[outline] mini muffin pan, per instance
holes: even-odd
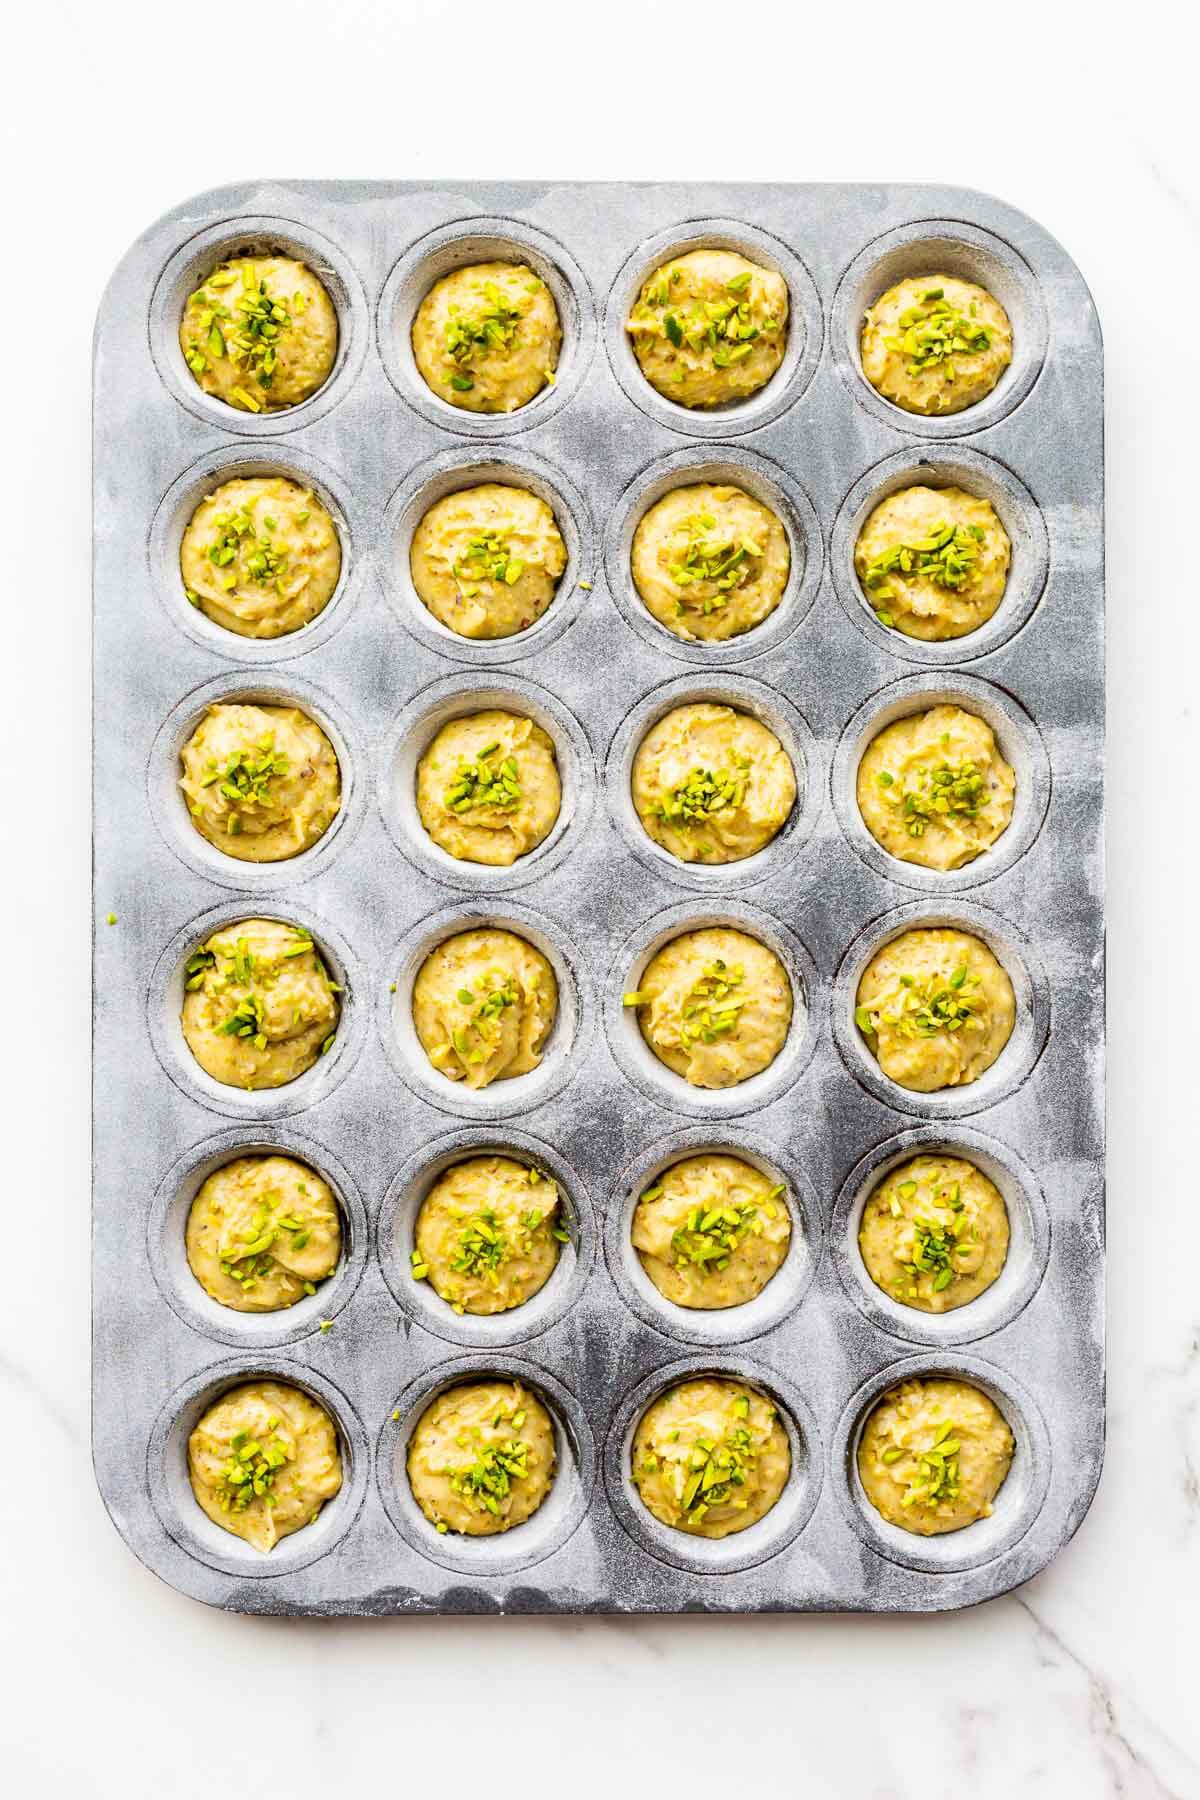
[[[95,351],[95,800],[94,1459],[100,1490],[119,1530],[143,1562],[179,1590],[225,1609],[274,1614],[936,1610],[1002,1593],[1041,1569],[1079,1526],[1098,1481],[1103,1449],[1103,707],[1102,364],[1098,320],[1078,270],[1043,228],[998,200],[948,187],[248,183],[191,199],[148,230],[121,262],[101,305]],[[254,1094],[221,1087],[198,1069],[179,1030],[183,962],[213,929],[251,915],[306,925],[346,993],[331,1052],[291,1086]],[[342,767],[344,811],[323,840],[295,861],[257,866],[224,858],[193,831],[175,785],[177,750],[209,703],[232,697],[299,705],[330,734]],[[759,855],[721,870],[676,864],[640,830],[627,788],[639,737],[672,704],[722,699],[768,722],[796,764],[797,802],[787,828]],[[343,574],[330,605],[303,631],[264,643],[225,634],[184,599],[177,550],[190,511],[220,481],[251,472],[296,476],[329,507],[343,544]],[[1013,976],[1019,1020],[997,1064],[972,1087],[912,1095],[885,1078],[852,1023],[857,976],[882,940],[921,923],[958,925],[983,937]],[[771,383],[743,403],[690,414],[643,381],[622,326],[642,279],[669,256],[707,243],[735,248],[785,275],[791,299],[789,350]],[[792,1444],[792,1478],[763,1521],[716,1544],[667,1529],[644,1509],[630,1480],[629,1444],[642,1410],[674,1380],[724,1371],[776,1397]],[[861,750],[885,723],[946,699],[986,717],[1019,778],[1013,823],[992,851],[948,876],[899,863],[865,833],[853,795]],[[685,643],[654,622],[631,586],[628,545],[644,509],[674,485],[731,480],[775,508],[792,542],[792,575],[780,607],[758,630],[721,644]],[[740,1088],[692,1089],[650,1054],[621,998],[659,944],[709,922],[747,929],[777,951],[795,991],[793,1028],[775,1063]],[[249,416],[200,393],[175,336],[185,293],[222,258],[249,250],[297,255],[323,278],[339,315],[340,353],[320,392],[286,413]],[[305,1159],[329,1181],[343,1213],[344,1257],[334,1277],[291,1311],[254,1316],[217,1307],[191,1278],[182,1244],[187,1208],[202,1179],[234,1156],[273,1150]],[[709,1148],[733,1152],[788,1183],[794,1231],[787,1259],[757,1301],[715,1314],[674,1307],[647,1281],[627,1238],[636,1195],[673,1161]],[[462,1157],[496,1151],[539,1164],[559,1181],[572,1239],[547,1287],[524,1307],[490,1318],[460,1317],[407,1274],[415,1212],[438,1173]],[[206,1404],[255,1375],[295,1382],[328,1409],[341,1437],[345,1484],[316,1520],[265,1556],[211,1524],[190,1495],[186,1437]],[[1014,1430],[1015,1460],[989,1520],[928,1540],[886,1525],[862,1494],[853,1455],[866,1412],[891,1382],[924,1372],[963,1376],[993,1397]],[[1009,591],[973,636],[925,645],[881,627],[852,570],[854,537],[872,504],[905,483],[958,484],[993,501],[1014,542]],[[429,503],[484,479],[527,485],[553,507],[569,556],[557,598],[527,632],[488,643],[456,639],[421,606],[408,577],[408,542]],[[404,1450],[419,1412],[446,1386],[473,1377],[515,1377],[537,1390],[556,1424],[559,1475],[534,1519],[491,1539],[438,1536],[411,1499]],[[1006,1194],[1013,1236],[1004,1276],[973,1303],[937,1317],[904,1309],[865,1277],[855,1239],[864,1196],[901,1159],[933,1148],[973,1158]],[[447,718],[495,704],[527,711],[554,738],[563,779],[562,817],[541,846],[509,871],[455,863],[424,836],[411,795],[416,758]],[[552,959],[560,1008],[540,1069],[473,1094],[432,1070],[412,1030],[409,994],[422,957],[446,935],[488,922],[515,929]],[[420,381],[407,335],[419,299],[447,270],[493,256],[526,258],[554,291],[565,336],[556,385],[508,417],[456,411]],[[938,420],[908,416],[865,384],[856,347],[863,308],[903,275],[946,271],[988,286],[1013,318],[1014,362],[979,406]]]

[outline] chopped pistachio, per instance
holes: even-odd
[[[946,381],[956,379],[956,356],[982,353],[991,346],[991,330],[964,314],[945,298],[943,288],[925,290],[920,303],[906,309],[899,317],[900,334],[885,338],[886,347],[907,358],[907,372],[912,376],[938,366]]]
[[[462,761],[453,780],[444,792],[443,803],[447,810],[460,815],[479,807],[508,812],[516,810],[521,803],[522,795],[517,760],[510,755],[497,762],[490,761],[502,747],[493,742],[480,750],[473,761]]]
[[[974,572],[984,535],[982,527],[957,525],[941,522],[933,527],[925,537],[911,542],[901,541],[889,546],[870,561],[863,578],[868,595],[876,602],[894,598],[898,591],[892,576],[925,578],[938,587],[957,593],[965,587]]]
[[[669,825],[685,827],[706,823],[716,812],[739,808],[745,796],[748,779],[747,771],[725,769],[715,770],[694,766],[683,782],[660,800],[654,809],[655,814]]]

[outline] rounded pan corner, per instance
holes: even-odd
[[[94,1432],[89,1447],[94,1482],[104,1512],[115,1533],[127,1551],[142,1568],[170,1591],[215,1611],[243,1611],[241,1607],[227,1604],[222,1600],[199,1593],[178,1581],[153,1559],[148,1548],[137,1543],[107,1491],[104,1479],[97,1464]]]
[[[225,204],[235,196],[247,192],[246,183],[231,183],[200,191],[159,214],[130,241],[112,268],[102,288],[93,321],[92,344],[93,360],[98,352],[101,331],[107,320],[113,295],[141,255],[168,226],[185,225],[193,215],[198,216],[215,204]]]
[[[1087,1517],[1095,1500],[1104,1469],[1106,1453],[1106,1413],[1102,1402],[1100,1410],[1099,1431],[1094,1460],[1084,1488],[1074,1495],[1065,1520],[1065,1528],[1043,1549],[1039,1550],[1030,1566],[1022,1566],[1021,1546],[1016,1546],[1008,1558],[998,1558],[990,1567],[1000,1578],[986,1584],[983,1591],[965,1598],[950,1599],[940,1604],[935,1595],[933,1604],[921,1610],[931,1613],[945,1614],[968,1611],[1016,1593],[1045,1572],[1067,1548]],[[888,1612],[904,1614],[905,1609],[888,1608]]]
[[[1015,225],[1021,227],[1031,240],[1040,240],[1041,245],[1049,250],[1060,264],[1060,272],[1076,283],[1090,315],[1100,351],[1103,355],[1103,330],[1095,297],[1090,284],[1078,262],[1059,237],[1038,218],[1003,196],[986,189],[969,186],[944,189],[945,194],[982,207],[993,214],[996,225]]]

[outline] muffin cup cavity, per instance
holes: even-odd
[[[147,543],[151,582],[169,617],[189,638],[211,652],[242,663],[270,663],[298,657],[323,644],[347,621],[360,588],[355,541],[343,495],[344,480],[299,446],[224,444],[195,462],[172,483],[158,504]],[[250,638],[224,628],[187,599],[180,564],[181,546],[186,529],[201,502],[227,481],[255,477],[283,477],[311,490],[330,515],[341,546],[341,569],[333,594],[319,613],[300,629],[274,638]]]
[[[378,1022],[385,1050],[395,1072],[408,1087],[441,1109],[480,1122],[520,1116],[558,1092],[571,1079],[583,1056],[592,1027],[593,1007],[584,972],[585,962],[559,924],[525,907],[506,903],[494,910],[482,903],[451,906],[416,923],[387,955],[379,1001]],[[524,1075],[498,1080],[479,1090],[445,1077],[431,1064],[415,1030],[411,1009],[414,983],[428,955],[447,939],[467,931],[490,928],[508,931],[524,939],[550,961],[558,987],[558,1009],[537,1067]]]
[[[608,588],[627,623],[656,651],[709,667],[743,661],[781,644],[806,617],[819,590],[823,567],[823,536],[812,500],[786,470],[764,456],[733,444],[674,451],[645,466],[630,480],[615,507],[603,549]],[[702,484],[737,486],[777,515],[787,535],[790,552],[790,573],[778,605],[760,624],[739,635],[715,643],[681,639],[657,620],[642,600],[633,579],[631,561],[633,538],[643,517],[673,489]]]
[[[358,728],[349,733],[337,719],[344,711],[307,680],[293,676],[263,678],[254,669],[215,678],[194,689],[171,711],[154,739],[147,765],[147,790],[151,813],[166,844],[183,862],[217,884],[249,893],[263,893],[295,886],[324,870],[333,855],[353,839],[365,806],[366,781],[360,777],[352,740],[359,740]],[[181,752],[213,703],[295,707],[318,725],[332,744],[339,765],[341,801],[337,814],[317,841],[296,856],[272,862],[254,863],[226,855],[194,828],[180,784]]]
[[[709,681],[686,677],[658,686],[636,703],[613,736],[604,766],[609,813],[628,846],[641,861],[671,881],[707,894],[734,893],[769,877],[797,857],[813,830],[822,795],[815,765],[819,753],[807,721],[777,689],[745,677],[715,673]],[[767,846],[747,857],[725,864],[684,863],[651,838],[640,820],[632,796],[633,764],[647,733],[676,708],[704,702],[718,703],[753,717],[776,734],[791,762],[796,782],[796,797],[787,819]]]
[[[201,1368],[167,1399],[151,1430],[146,1463],[150,1497],[164,1530],[185,1552],[207,1566],[242,1580],[293,1574],[328,1554],[354,1524],[367,1495],[371,1451],[363,1426],[345,1394],[326,1377],[284,1356],[243,1351],[238,1357]],[[188,1471],[188,1439],[203,1414],[229,1390],[262,1378],[297,1387],[324,1409],[336,1428],[343,1475],[341,1490],[323,1506],[316,1520],[282,1540],[267,1554],[221,1528],[205,1514],[192,1493]]]
[[[895,1337],[942,1348],[983,1338],[1011,1323],[1034,1296],[1045,1272],[1052,1238],[1049,1215],[1038,1179],[1011,1148],[965,1125],[952,1128],[923,1127],[898,1133],[870,1150],[847,1176],[835,1204],[829,1237],[833,1260],[846,1294],[867,1320]],[[939,1154],[958,1157],[975,1165],[1000,1191],[1007,1209],[1010,1232],[1008,1257],[996,1281],[974,1300],[939,1315],[901,1304],[878,1287],[867,1270],[857,1241],[864,1208],[872,1193],[896,1168],[918,1156]]]
[[[242,1349],[274,1348],[317,1333],[323,1320],[335,1319],[356,1290],[367,1261],[369,1235],[366,1212],[357,1185],[339,1160],[326,1147],[287,1129],[273,1127],[264,1131],[228,1130],[195,1145],[168,1170],[156,1192],[148,1219],[147,1248],[154,1277],[166,1302],[185,1323],[206,1336]],[[341,1255],[335,1270],[309,1295],[284,1310],[260,1313],[240,1312],[220,1304],[201,1287],[188,1262],[185,1236],[190,1208],[203,1183],[218,1170],[243,1157],[283,1155],[308,1165],[329,1184],[338,1206],[342,1237]]]
[[[868,637],[904,661],[941,665],[975,660],[1002,646],[1027,623],[1046,589],[1049,571],[1048,537],[1041,509],[1022,482],[1001,461],[959,444],[925,452],[908,448],[890,455],[865,473],[847,493],[834,522],[831,546],[831,571],[839,600],[853,623]],[[1011,542],[1011,559],[1005,590],[992,616],[976,629],[955,638],[933,641],[913,638],[880,623],[873,612],[854,567],[854,553],[860,533],[875,508],[898,491],[916,486],[935,488],[956,487],[991,504]]]
[[[1035,1522],[1048,1490],[1052,1460],[1049,1434],[1036,1400],[1010,1372],[967,1352],[950,1351],[936,1360],[927,1352],[890,1364],[867,1380],[849,1400],[836,1427],[831,1452],[832,1481],[844,1515],[861,1542],[886,1561],[931,1574],[956,1572],[980,1567],[1015,1547]],[[857,1452],[862,1432],[875,1405],[889,1389],[908,1379],[935,1377],[963,1380],[979,1388],[998,1407],[1014,1436],[1014,1452],[1011,1467],[995,1498],[992,1515],[957,1530],[925,1538],[887,1522],[868,1499],[858,1473]]]
[[[378,306],[378,341],[386,373],[400,396],[426,420],[458,435],[501,438],[543,423],[569,402],[584,379],[596,346],[596,307],[586,277],[566,247],[550,235],[517,219],[484,216],[457,220],[428,233],[409,246],[387,277]],[[432,391],[416,366],[411,339],[413,323],[422,301],[438,281],[460,268],[493,261],[528,265],[551,291],[558,313],[563,338],[554,378],[531,401],[509,413],[477,413],[451,404]]]
[[[149,1029],[156,1054],[166,1074],[182,1092],[215,1112],[243,1120],[272,1120],[291,1116],[327,1098],[348,1073],[361,1050],[367,1027],[366,976],[350,947],[332,926],[315,916],[310,908],[244,890],[240,899],[199,914],[169,941],[159,956],[148,986],[147,1005]],[[184,1037],[180,1020],[184,996],[184,968],[188,957],[218,929],[247,918],[275,919],[307,928],[333,982],[339,987],[340,1014],[333,1044],[306,1072],[280,1087],[248,1091],[223,1084],[208,1074],[194,1057]]]
[[[610,1503],[623,1529],[641,1548],[660,1561],[695,1574],[719,1576],[758,1565],[783,1551],[808,1524],[821,1493],[823,1457],[815,1416],[805,1397],[776,1370],[754,1363],[747,1373],[727,1352],[715,1363],[710,1354],[694,1353],[647,1376],[620,1400],[604,1449],[604,1477]],[[641,1419],[655,1400],[679,1383],[702,1376],[739,1381],[774,1400],[789,1443],[792,1469],[776,1504],[757,1523],[719,1539],[711,1539],[662,1524],[645,1505],[632,1478],[631,1444]]]
[[[370,314],[362,279],[349,257],[329,239],[300,221],[263,215],[222,220],[193,235],[173,253],[159,275],[150,304],[149,329],[151,352],[161,380],[179,403],[214,428],[253,438],[267,437],[308,425],[330,412],[357,379],[364,361],[370,332]],[[179,345],[179,328],[187,298],[223,261],[246,256],[284,256],[305,264],[324,285],[338,317],[338,350],[328,378],[307,400],[271,413],[246,413],[204,392],[188,368]]]
[[[792,248],[769,232],[739,220],[713,217],[684,221],[640,243],[623,264],[610,290],[604,324],[605,347],[614,376],[632,403],[659,423],[687,435],[706,438],[728,437],[750,431],[777,417],[803,395],[815,372],[820,357],[823,329],[820,300],[811,274]],[[783,359],[772,378],[754,394],[711,409],[689,408],[662,397],[642,373],[625,326],[643,283],[660,265],[699,249],[726,249],[781,275],[787,283],[789,300],[788,341]]]
[[[645,1324],[682,1343],[727,1347],[748,1342],[776,1328],[803,1303],[821,1256],[822,1231],[819,1201],[806,1174],[789,1156],[761,1151],[751,1142],[703,1126],[672,1133],[629,1164],[615,1180],[607,1211],[603,1242],[608,1269],[624,1301]],[[784,1182],[792,1229],[785,1259],[757,1297],[739,1306],[710,1310],[680,1306],[667,1299],[651,1281],[631,1240],[633,1218],[641,1194],[675,1164],[707,1152],[738,1157],[774,1182]]]
[[[520,660],[545,648],[570,626],[589,595],[582,583],[594,583],[596,562],[590,515],[585,501],[565,475],[532,451],[503,444],[475,460],[462,446],[441,452],[416,468],[387,504],[382,537],[387,549],[382,575],[386,597],[403,627],[432,649],[459,662],[498,664]],[[506,637],[483,639],[462,637],[438,620],[418,595],[412,578],[410,557],[414,533],[430,507],[454,492],[489,483],[527,489],[550,507],[566,550],[567,562],[553,597],[543,614],[525,629]]]
[[[831,782],[833,805],[841,830],[855,852],[870,868],[887,880],[934,894],[956,892],[990,881],[1017,862],[1035,842],[1044,822],[1052,785],[1049,760],[1037,725],[1017,700],[999,686],[962,674],[908,676],[875,694],[858,709],[845,726],[834,753]],[[982,719],[992,729],[1000,755],[1012,767],[1016,781],[1012,815],[1004,833],[989,847],[957,870],[941,871],[902,861],[877,842],[864,821],[857,800],[858,769],[863,756],[880,732],[901,719],[915,717],[940,704],[956,705]]]
[[[410,1382],[399,1395],[376,1443],[377,1479],[384,1508],[396,1531],[422,1556],[460,1574],[478,1577],[511,1575],[542,1562],[561,1549],[583,1521],[595,1480],[596,1449],[586,1414],[575,1395],[549,1370],[519,1357],[479,1351],[429,1371]],[[439,1534],[415,1501],[408,1478],[406,1462],[409,1441],[426,1408],[447,1390],[473,1381],[517,1381],[530,1388],[545,1407],[553,1423],[557,1458],[555,1477],[546,1498],[530,1518],[504,1532],[475,1538],[451,1532]]]
[[[482,1351],[523,1342],[549,1329],[577,1301],[592,1267],[598,1230],[591,1201],[579,1176],[550,1146],[520,1130],[461,1130],[425,1146],[406,1160],[387,1187],[378,1224],[378,1250],[382,1274],[395,1301],[414,1322],[443,1339]],[[410,1273],[416,1223],[422,1204],[442,1174],[474,1157],[504,1155],[544,1170],[557,1182],[562,1198],[559,1215],[571,1236],[562,1246],[554,1271],[541,1289],[519,1306],[491,1315],[458,1314],[436,1293],[428,1279],[415,1281]]]
[[[832,359],[857,402],[893,429],[933,439],[964,437],[988,428],[1013,410],[1028,394],[1040,374],[1049,341],[1046,309],[1037,276],[1014,246],[995,233],[963,221],[930,219],[903,225],[873,240],[857,255],[842,275],[833,302],[830,329]],[[885,292],[906,278],[943,273],[984,288],[1002,305],[1010,320],[1013,334],[1013,359],[985,399],[957,413],[931,417],[907,411],[881,396],[862,373],[860,337],[864,314]]]
[[[625,1077],[646,1096],[676,1112],[708,1120],[726,1119],[755,1111],[777,1098],[801,1077],[813,1053],[820,1010],[821,981],[809,951],[785,925],[758,907],[722,896],[719,904],[704,912],[693,902],[667,908],[632,932],[615,956],[604,995],[604,1020],[609,1046]],[[776,1058],[759,1073],[727,1089],[707,1089],[691,1085],[662,1062],[643,1039],[635,1008],[623,1006],[623,993],[636,989],[650,959],[669,942],[689,932],[715,926],[733,928],[760,940],[783,964],[792,989],[793,1011],[789,1032]]]
[[[892,1108],[931,1119],[959,1118],[988,1109],[1024,1085],[1043,1050],[1049,1028],[1050,1000],[1045,971],[1034,948],[1008,919],[976,903],[955,897],[951,910],[939,910],[927,900],[908,904],[872,920],[848,947],[833,985],[832,1018],[834,1038],[843,1061],[862,1086]],[[973,1082],[928,1093],[907,1089],[886,1076],[854,1021],[859,980],[871,959],[885,945],[909,930],[949,927],[977,937],[991,951],[1011,979],[1016,1004],[1012,1033],[994,1063]]]
[[[498,895],[549,873],[569,853],[571,842],[586,826],[596,783],[595,766],[587,736],[577,719],[555,695],[531,681],[508,675],[492,684],[477,674],[446,677],[421,691],[405,710],[384,747],[379,772],[379,796],[385,822],[396,845],[406,857],[446,886]],[[508,866],[483,865],[454,857],[434,842],[421,821],[415,800],[418,764],[440,729],[452,720],[494,708],[531,718],[553,740],[562,793],[558,819],[542,842]]]

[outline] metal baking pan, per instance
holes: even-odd
[[[1103,724],[1102,363],[1098,322],[1079,271],[1043,228],[1002,202],[951,187],[261,182],[200,195],[150,227],[122,260],[100,307],[95,354],[95,940],[94,1457],[104,1503],[138,1558],[181,1591],[225,1609],[274,1614],[944,1609],[996,1595],[1040,1570],[1077,1528],[1097,1484],[1103,1446]],[[289,1088],[248,1095],[204,1081],[183,1045],[177,1017],[183,957],[220,920],[274,913],[308,925],[346,987],[342,1029],[328,1058]],[[771,722],[793,753],[801,790],[790,828],[760,857],[719,870],[674,864],[636,829],[626,791],[639,729],[674,702],[725,695]],[[289,863],[252,867],[212,853],[191,829],[175,789],[177,750],[206,701],[234,694],[293,697],[329,729],[343,766],[344,811],[318,847]],[[923,695],[963,698],[991,721],[1019,777],[1019,808],[997,849],[948,877],[893,862],[865,835],[852,800],[856,751],[881,714]],[[850,1020],[856,974],[881,937],[910,921],[961,922],[998,949],[1016,984],[1020,1023],[996,1066],[974,1086],[925,1097],[893,1088],[866,1054]],[[685,1089],[645,1053],[619,998],[645,949],[685,922],[745,921],[784,957],[799,1001],[789,1044],[763,1077],[720,1094]],[[344,543],[340,591],[302,634],[265,643],[227,637],[186,603],[177,568],[179,533],[202,492],[235,471],[296,473],[329,503]],[[778,1397],[792,1433],[793,1476],[778,1506],[752,1530],[712,1543],[659,1527],[630,1488],[626,1444],[641,1407],[681,1370],[735,1371]],[[694,242],[722,242],[783,271],[792,295],[789,353],[774,380],[741,406],[698,416],[659,398],[638,375],[621,325],[643,274]],[[648,498],[705,470],[727,474],[771,502],[792,536],[793,574],[785,600],[761,630],[712,648],[669,638],[640,606],[628,574],[629,535]],[[783,1269],[752,1307],[686,1317],[658,1302],[626,1247],[632,1199],[681,1150],[731,1147],[787,1178],[799,1226]],[[432,1174],[475,1145],[511,1146],[553,1171],[568,1197],[573,1241],[537,1300],[494,1318],[457,1317],[405,1274],[412,1209]],[[203,1174],[234,1153],[257,1146],[297,1151],[332,1181],[343,1209],[347,1253],[317,1300],[276,1315],[241,1316],[206,1302],[182,1255],[185,1208]],[[339,361],[315,398],[283,414],[253,417],[208,400],[189,377],[175,338],[183,295],[222,255],[270,244],[299,255],[321,274],[340,313]],[[883,630],[862,602],[850,561],[856,527],[870,501],[916,471],[993,497],[1014,543],[1009,593],[989,623],[967,640],[925,645]],[[888,1529],[857,1489],[852,1450],[864,1407],[902,1372],[961,1371],[998,1399],[1016,1434],[1016,1459],[989,1521],[931,1540]],[[202,1404],[235,1378],[285,1375],[324,1402],[342,1434],[346,1482],[318,1520],[265,1557],[208,1523],[187,1487],[185,1437]],[[484,471],[511,471],[552,500],[570,555],[558,597],[537,626],[493,644],[451,638],[419,604],[407,578],[407,539],[425,504]],[[856,1204],[878,1170],[927,1143],[960,1146],[1002,1185],[1014,1225],[1006,1275],[974,1305],[937,1317],[900,1310],[865,1280],[853,1245]],[[437,1537],[413,1505],[402,1468],[405,1436],[428,1395],[462,1375],[494,1369],[527,1378],[551,1407],[561,1466],[551,1497],[530,1523],[490,1540]],[[545,844],[507,872],[451,863],[423,839],[409,797],[413,756],[435,723],[476,695],[513,700],[554,736],[564,777],[563,820]],[[470,1095],[430,1070],[406,1025],[406,984],[423,949],[466,919],[509,922],[554,958],[563,1007],[537,1075]],[[527,259],[554,288],[565,332],[557,385],[506,418],[453,411],[425,389],[412,363],[407,328],[421,294],[446,267],[498,253]],[[892,281],[936,264],[990,287],[1014,319],[1016,357],[992,395],[968,412],[932,420],[899,413],[865,384],[855,354],[862,306]]]

